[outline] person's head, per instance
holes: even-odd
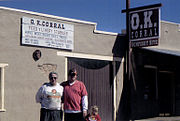
[[[91,107],[91,111],[92,115],[97,115],[98,113],[98,107],[95,105]]]
[[[56,85],[58,76],[59,75],[55,72],[50,72],[49,74],[49,78],[50,82],[52,85]]]
[[[68,77],[69,77],[71,81],[75,81],[77,78],[77,71],[74,67],[73,69],[70,69],[68,73]]]

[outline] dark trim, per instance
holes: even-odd
[[[131,8],[127,10],[127,9],[122,10],[122,13],[133,11],[141,10],[150,8],[161,7],[163,5],[160,3],[158,4],[156,4],[144,6],[141,7]]]

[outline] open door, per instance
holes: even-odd
[[[159,75],[158,84],[158,90],[159,94],[158,98],[159,102],[159,116],[170,116],[174,114],[174,103],[175,105],[174,100],[175,98],[174,93],[175,95],[174,91],[175,91],[173,87],[174,83],[174,74],[172,72],[166,71],[159,71],[158,77]]]

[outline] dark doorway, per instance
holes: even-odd
[[[160,71],[158,75],[159,76],[158,83],[159,101],[159,116],[169,116],[173,115],[174,111],[173,103],[174,101],[174,90],[173,86],[174,80],[174,76],[172,72],[164,71]]]
[[[113,89],[112,66],[111,62],[107,61],[98,60],[86,59],[68,58],[68,69],[72,68],[76,68],[78,72],[78,79],[84,83],[87,89],[88,93],[89,108],[89,110],[91,106],[96,105],[99,107],[99,113],[101,117],[102,121],[113,121]]]
[[[144,86],[143,91],[143,98],[144,100],[142,104],[144,105],[143,108],[144,112],[144,116],[146,117],[150,117],[157,116],[158,112],[158,108],[156,104],[157,104],[158,95],[157,78],[157,68],[158,67],[154,66],[145,65],[143,71],[143,82]]]

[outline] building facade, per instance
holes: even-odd
[[[159,46],[139,48],[133,48],[131,55],[131,68],[132,66],[131,75],[131,90],[130,88],[131,96],[131,119],[141,119],[155,117],[180,116],[180,105],[179,101],[180,97],[179,85],[180,75],[179,77],[180,67],[179,61],[180,53],[180,43],[179,41],[180,37],[180,33],[179,24],[163,21],[161,21],[161,35],[159,41]]]
[[[3,7],[0,7],[0,44],[0,78],[1,76],[0,85],[0,121],[38,121],[40,114],[40,104],[35,103],[35,96],[37,91],[42,84],[48,81],[48,73],[55,70],[59,75],[58,82],[62,82],[67,80],[67,70],[73,67],[77,68],[79,75],[79,80],[83,81],[87,87],[88,93],[89,106],[96,105],[99,107],[101,116],[103,121],[113,121],[119,118],[120,120],[120,112],[122,112],[123,108],[119,108],[121,104],[121,97],[123,86],[124,74],[124,59],[123,59],[125,50],[124,41],[124,36],[116,33],[105,32],[96,30],[96,23],[72,19],[55,16],[22,10]]]
[[[22,10],[0,7],[0,66],[0,121],[38,121],[40,114],[40,105],[35,102],[35,96],[38,89],[43,83],[48,81],[48,75],[50,71],[55,71],[59,74],[58,83],[67,80],[67,73],[69,68],[76,68],[79,74],[78,79],[84,82],[87,88],[88,94],[89,107],[96,104],[100,109],[99,113],[103,121],[119,121],[133,119],[142,119],[160,116],[176,116],[180,115],[180,85],[179,78],[180,66],[179,62],[180,50],[179,34],[180,30],[179,24],[161,21],[161,35],[158,46],[138,48],[133,48],[130,54],[130,71],[131,77],[129,83],[127,80],[126,71],[125,52],[127,43],[124,35],[96,30],[96,23],[61,17]]]

